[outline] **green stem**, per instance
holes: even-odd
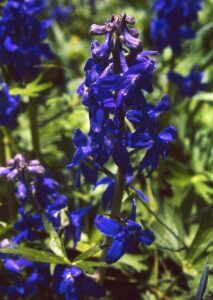
[[[7,206],[9,218],[11,222],[13,222],[15,218],[16,212],[16,200],[13,189],[13,185],[11,182],[7,182],[6,184],[7,196]],[[0,129],[0,166],[5,166],[6,164],[6,148],[5,139],[5,135],[2,129]]]
[[[34,99],[29,99],[29,115],[30,127],[32,143],[33,153],[33,157],[37,157],[38,158],[40,154],[40,146],[39,139],[38,120],[38,105]]]
[[[2,130],[0,128],[0,166],[5,166],[6,164],[6,154],[5,147],[4,138],[4,134]]]

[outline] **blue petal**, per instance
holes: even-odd
[[[111,184],[115,182],[115,180],[109,177],[104,177],[100,179],[96,184],[94,188],[95,188],[100,185]]]
[[[104,118],[104,114],[103,109],[99,107],[100,108],[95,108],[91,113],[90,117],[91,127],[94,132],[100,132],[102,128]]]
[[[11,37],[8,36],[8,38],[7,36],[4,42],[4,45],[7,50],[7,51],[12,52],[16,51],[18,47],[17,45],[13,43]]]
[[[171,125],[169,126],[162,131],[160,132],[159,137],[161,139],[166,142],[172,142],[175,138],[177,134],[177,129],[173,126]]]
[[[160,114],[164,112],[169,110],[170,106],[170,100],[169,95],[164,95],[157,105],[156,105],[154,109],[155,113]]]
[[[78,148],[87,146],[88,142],[88,138],[87,137],[80,129],[76,129],[74,133],[73,141],[75,146],[76,147]]]
[[[126,115],[126,116],[128,119],[130,121],[139,125],[141,123],[143,115],[144,115],[143,112],[136,110],[129,110]]]
[[[111,264],[115,262],[121,258],[125,253],[126,252],[125,241],[120,239],[116,238],[112,243],[109,250],[108,251],[106,257],[106,262],[109,264]]]
[[[131,148],[150,148],[154,143],[154,142],[148,134],[146,134],[138,132],[133,132],[135,133],[128,133],[127,138],[127,146]]]
[[[130,188],[134,190],[139,197],[139,198],[145,202],[149,202],[149,198],[145,195],[142,193],[143,192],[133,186],[130,186]]]
[[[21,181],[17,188],[17,195],[19,200],[25,200],[27,196],[27,189],[24,183],[22,182]]]
[[[142,230],[140,240],[142,244],[146,246],[150,245],[154,242],[155,238],[155,236],[153,232],[149,230]]]
[[[75,277],[77,277],[81,275],[82,274],[83,274],[82,270],[80,268],[76,267],[72,267],[70,270],[71,275]]]
[[[112,219],[110,219],[100,215],[98,215],[97,217],[96,215],[95,221],[94,219],[95,224],[100,231],[104,234],[111,237],[116,237],[118,233],[122,230],[122,226],[116,221]]]

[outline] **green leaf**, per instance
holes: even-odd
[[[52,224],[49,222],[44,214],[42,214],[42,219],[44,226],[46,230],[49,234],[50,238],[49,245],[50,249],[58,256],[63,257],[63,258],[68,260],[67,256],[66,251],[59,237]]]
[[[191,99],[197,101],[202,101],[213,102],[213,94],[209,92],[210,93],[206,92],[203,92],[199,93]]]
[[[206,210],[202,215],[202,216],[199,227],[191,244],[188,251],[187,255],[187,259],[191,262],[193,262],[206,251],[212,242],[213,240],[211,226],[212,214],[211,210]]]
[[[99,243],[98,245],[96,245],[92,247],[83,253],[82,253],[75,258],[73,262],[83,261],[91,257],[95,254],[101,250],[100,247]]]
[[[85,272],[87,273],[91,273],[91,274],[95,272],[93,271],[97,268],[109,267],[109,265],[104,262],[87,261],[80,261],[76,262],[72,265],[75,265],[80,268]]]
[[[31,98],[36,98],[40,96],[41,92],[42,92],[52,87],[52,83],[48,82],[49,83],[40,83],[41,79],[42,79],[42,75],[39,75],[35,80],[27,84],[26,85],[24,88],[15,87],[10,89],[10,94],[15,95],[27,96]]]
[[[207,262],[206,262],[203,269],[202,274],[198,288],[195,300],[202,300],[203,298],[204,293],[206,289],[208,280],[209,267]]]
[[[0,253],[10,254],[19,255],[33,262],[38,262],[54,264],[70,264],[71,266],[71,263],[61,257],[43,250],[37,250],[35,249],[22,246],[18,246],[17,248],[2,248],[0,249]]]

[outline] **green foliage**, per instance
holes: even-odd
[[[61,257],[47,251],[42,250],[38,250],[20,245],[18,247],[18,245],[14,247],[16,248],[2,248],[0,249],[0,253],[10,254],[17,255],[17,254],[29,260],[30,261],[36,262],[40,262],[52,264],[63,264],[63,265],[68,263],[66,259],[64,259]]]

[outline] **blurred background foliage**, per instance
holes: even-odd
[[[135,297],[131,295],[131,299],[142,299],[147,300],[166,299],[194,299],[204,262],[208,260],[210,271],[207,290],[204,299],[213,299],[213,207],[212,203],[213,189],[213,129],[213,44],[212,40],[213,30],[213,0],[203,0],[203,8],[199,14],[199,21],[195,24],[196,38],[183,43],[183,50],[178,57],[174,57],[170,49],[166,48],[157,58],[158,69],[154,81],[154,92],[147,96],[151,103],[156,103],[165,92],[171,96],[171,109],[164,118],[165,124],[174,124],[178,130],[178,137],[170,150],[170,156],[166,162],[162,162],[151,178],[139,177],[136,186],[143,189],[151,200],[146,206],[138,204],[138,218],[142,217],[153,230],[157,238],[153,246],[137,255],[127,255],[117,264],[116,269],[108,270],[106,286],[112,291],[113,299],[128,299],[129,290],[134,291]],[[76,92],[77,87],[82,81],[84,76],[83,67],[89,55],[91,38],[88,33],[91,23],[101,24],[113,14],[124,12],[135,17],[137,27],[141,33],[144,49],[155,50],[150,37],[150,24],[152,13],[152,1],[128,0],[82,0],[60,1],[50,1],[46,13],[47,17],[52,17],[54,6],[58,4],[69,7],[68,15],[56,18],[49,30],[49,40],[55,59],[42,65],[42,75],[25,87],[21,87],[17,84],[10,85],[10,93],[22,95],[22,113],[19,118],[19,126],[12,132],[5,132],[6,154],[8,158],[19,152],[32,153],[31,141],[26,104],[30,95],[39,105],[39,128],[41,147],[41,160],[52,172],[69,198],[71,209],[79,207],[83,203],[91,203],[100,206],[100,199],[104,186],[93,190],[87,181],[77,191],[73,184],[74,175],[64,167],[71,159],[74,150],[72,142],[73,131],[76,127],[86,132],[89,127],[88,114]],[[168,81],[167,73],[171,69],[186,76],[194,64],[205,73],[204,82],[208,82],[208,89],[191,97],[183,97],[176,86]],[[100,240],[100,235],[89,220],[82,240],[78,246],[78,250],[83,251]],[[6,198],[3,186],[0,191],[1,208],[0,213],[0,235],[4,237],[8,218],[6,212]],[[175,232],[179,239],[175,238],[157,219],[162,220]],[[130,208],[127,194],[123,212],[125,216],[125,206]],[[149,212],[148,206],[155,215]]]

